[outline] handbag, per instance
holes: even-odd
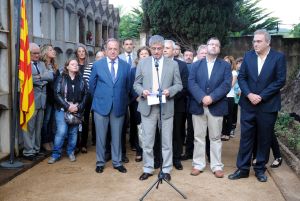
[[[80,114],[76,113],[71,113],[68,111],[67,110],[64,114],[64,118],[66,123],[69,125],[77,125],[82,123],[82,116],[81,118]]]
[[[65,122],[69,125],[78,125],[82,123],[82,117],[80,113],[70,113],[69,111],[65,111],[64,116],[64,118]],[[65,101],[67,101],[66,97],[67,91],[67,87],[66,85],[64,89],[65,95]],[[64,78],[62,78],[62,83],[64,83]]]

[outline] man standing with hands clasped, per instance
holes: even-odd
[[[172,169],[172,135],[173,127],[174,105],[174,95],[182,89],[182,83],[180,77],[179,68],[177,62],[163,56],[164,44],[164,37],[157,35],[155,35],[150,38],[149,43],[152,56],[141,60],[137,66],[136,77],[134,84],[134,89],[141,97],[138,107],[138,110],[141,114],[143,133],[142,137],[143,159],[144,163],[143,174],[138,178],[145,181],[148,177],[153,175],[154,167],[153,149],[156,127],[159,120],[159,104],[155,104],[151,105],[147,100],[151,98],[152,94],[158,93],[158,80],[159,80],[162,92],[162,95],[166,97],[166,102],[162,104],[162,125],[161,132],[162,142],[161,140],[162,148],[162,156],[163,160],[162,169],[165,180],[171,180],[170,173]],[[158,70],[159,78],[157,76],[157,71]]]
[[[232,77],[230,64],[221,59],[217,58],[220,52],[220,42],[218,38],[210,38],[207,43],[207,54],[206,58],[193,63],[189,77],[188,84],[188,88],[192,96],[190,102],[190,111],[192,114],[192,118],[194,130],[194,143],[193,166],[191,173],[191,175],[196,176],[200,174],[204,170],[206,165],[205,154],[205,137],[207,133],[207,127],[209,132],[210,146],[210,167],[216,178],[222,178],[224,175],[223,168],[224,166],[221,160],[222,144],[220,137],[221,135],[223,116],[228,113],[228,105],[226,99],[226,95],[230,90]]]
[[[280,89],[284,86],[286,78],[286,61],[284,55],[270,48],[271,36],[265,29],[254,31],[253,46],[254,50],[247,52],[244,57],[239,73],[238,80],[239,86],[242,92],[239,103],[241,107],[241,117],[240,121],[241,125],[241,134],[240,145],[236,164],[238,169],[232,174],[228,178],[232,180],[249,177],[251,159],[254,147],[253,144],[256,138],[257,140],[257,148],[256,163],[254,166],[255,175],[260,182],[267,182],[267,177],[265,174],[266,167],[265,166],[269,159],[270,148],[272,141],[275,138],[274,133],[274,128],[277,117],[277,114],[281,107],[281,100]]]

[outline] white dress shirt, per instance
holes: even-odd
[[[208,78],[209,80],[213,69],[214,64],[216,60],[216,57],[213,61],[209,62],[207,58],[206,60],[207,62],[208,74]]]

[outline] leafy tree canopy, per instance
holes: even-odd
[[[300,37],[300,23],[296,25],[295,25],[292,30],[290,34],[295,37]]]
[[[183,47],[196,49],[197,45],[206,42],[207,39],[213,36],[218,37],[222,43],[226,42],[227,36],[233,33],[238,33],[240,35],[252,33],[254,30],[259,28],[274,29],[278,19],[269,17],[270,13],[264,14],[266,9],[261,9],[257,7],[257,4],[260,0],[187,0],[142,0],[142,8],[144,12],[143,27],[152,34],[160,34],[167,38],[168,38],[178,41]]]
[[[141,30],[143,14],[139,9],[135,8],[131,12],[125,15],[121,16],[120,20],[119,29],[119,38],[122,40],[128,38],[137,39],[139,38],[139,34]]]

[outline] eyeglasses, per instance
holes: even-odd
[[[163,47],[151,47],[150,49],[153,51],[159,51],[163,50]]]
[[[40,54],[40,52],[31,52],[31,54],[36,54],[34,55],[39,54]]]
[[[257,43],[262,43],[264,41],[260,40],[254,40],[253,39],[252,44]]]
[[[221,47],[220,46],[220,45],[216,43],[210,43],[206,45],[211,46]]]

